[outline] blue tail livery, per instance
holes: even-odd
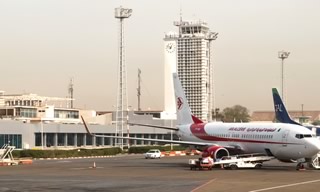
[[[278,92],[276,88],[272,88],[272,92],[273,96],[274,106],[276,118],[279,122],[283,123],[287,123],[291,124],[302,125],[292,120],[288,113]]]

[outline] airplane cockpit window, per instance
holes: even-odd
[[[309,134],[296,134],[296,136],[295,137],[299,139],[306,138],[310,138],[315,137],[315,135]]]

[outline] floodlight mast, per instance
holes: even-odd
[[[123,8],[121,5],[120,7],[116,8],[115,9],[115,19],[119,19],[120,23],[119,46],[119,76],[117,101],[116,118],[116,136],[119,137],[123,137],[123,134],[124,126],[126,126],[127,132],[127,137],[129,137],[128,114],[129,109],[128,108],[127,85],[127,80],[126,76],[127,76],[125,60],[124,36],[124,24],[123,20],[130,17],[132,12],[132,9]],[[123,139],[116,139],[116,145],[118,145],[122,150],[123,148]],[[129,149],[129,138],[127,142]]]
[[[288,52],[281,50],[283,51],[279,51],[278,54],[278,58],[281,59],[281,95],[283,102],[285,102],[284,91],[284,59],[288,58],[288,57],[290,54],[290,52]]]
[[[214,76],[214,66],[212,60],[212,52],[213,54],[212,47],[212,41],[216,40],[218,35],[218,33],[216,32],[210,32],[207,36],[206,38],[209,42],[209,79],[208,88],[209,86],[208,93],[208,99],[209,97],[208,104],[208,116],[207,118],[209,122],[212,121],[212,116],[213,111],[215,108],[215,99],[216,99],[215,91],[213,91],[214,83],[215,85]]]

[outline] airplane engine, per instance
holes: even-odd
[[[288,159],[278,159],[279,161],[287,163],[296,163],[297,161],[298,160]]]
[[[227,149],[220,146],[209,146],[211,147],[207,147],[203,150],[202,155],[202,157],[206,157],[210,156],[214,159],[219,159],[224,156],[229,156],[229,151]]]

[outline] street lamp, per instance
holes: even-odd
[[[130,128],[128,123],[129,121],[129,112],[131,107],[132,109],[132,107],[130,104],[127,109],[126,121],[125,124],[126,122],[127,132],[127,146],[129,150],[130,146],[130,138],[129,140],[130,134]]]
[[[290,54],[290,52],[288,52],[281,50],[283,51],[279,51],[278,54],[278,58],[281,59],[281,95],[283,102],[284,100],[284,59],[288,58],[288,57]]]
[[[41,127],[41,145],[43,147],[41,147],[43,151],[44,147],[44,137],[43,128],[43,124],[42,117],[40,121]]]
[[[173,130],[169,130],[171,131],[170,135],[171,133],[171,142],[173,139]],[[170,144],[171,152],[173,149],[173,143]],[[172,120],[173,122],[172,118],[170,122],[171,127],[173,127],[173,123]]]

